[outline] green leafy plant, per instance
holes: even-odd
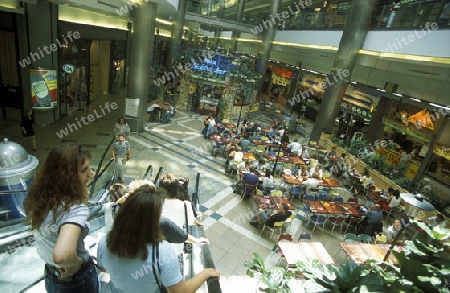
[[[423,223],[417,222],[416,224],[424,233],[412,241],[409,240],[405,241],[405,250],[400,252],[391,251],[398,261],[398,265],[393,265],[386,262],[379,264],[373,261],[367,262],[373,272],[384,278],[386,282],[386,288],[391,292],[429,292],[450,293],[450,261],[447,250],[450,248],[450,243],[444,241],[450,238],[450,229],[446,229],[438,227],[431,229]]]
[[[243,264],[247,269],[247,275],[253,278],[254,277],[258,278],[261,283],[267,287],[263,288],[264,287],[258,288],[261,292],[275,293],[286,293],[290,292],[287,282],[289,278],[286,274],[286,269],[280,267],[276,267],[266,268],[263,260],[261,256],[257,253],[253,253],[254,258],[251,262],[247,261]]]

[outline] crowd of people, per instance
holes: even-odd
[[[178,177],[171,174],[165,174],[161,177],[158,188],[148,180],[133,180],[128,187],[120,183],[112,185],[109,193],[110,201],[104,204],[106,235],[99,241],[97,255],[97,268],[94,264],[93,258],[85,247],[84,239],[89,234],[89,209],[86,204],[88,198],[87,185],[94,173],[90,167],[91,153],[75,144],[61,144],[51,149],[40,171],[31,186],[24,204],[26,215],[31,221],[31,229],[36,241],[37,252],[45,262],[45,287],[48,292],[99,292],[98,270],[109,273],[111,280],[108,288],[113,292],[155,292],[167,289],[171,292],[195,292],[209,277],[219,277],[220,273],[216,269],[207,268],[188,280],[184,280],[183,259],[180,255],[180,243],[208,243],[207,239],[194,237],[188,233],[187,227],[192,224],[203,225],[196,220],[194,206],[187,199],[187,177]],[[146,273],[152,271],[151,275],[140,278],[144,269]]]

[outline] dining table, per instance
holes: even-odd
[[[256,159],[253,153],[249,152],[243,152],[243,160],[247,160],[252,161]]]
[[[290,211],[291,210],[295,210],[295,206],[291,203],[289,199],[281,197],[265,196],[254,194],[253,193],[252,197],[258,209],[264,209],[262,210],[268,209],[277,210],[282,203],[287,204]]]
[[[378,262],[384,261],[383,260],[388,251],[392,244],[381,244],[359,243],[340,243],[340,245],[345,252],[354,262],[358,264],[364,264],[367,260],[372,259]],[[398,261],[393,254],[390,254],[387,261],[393,264],[397,264]],[[394,246],[393,250],[400,252],[406,250],[401,246]]]
[[[312,213],[320,214],[339,215],[359,216],[362,214],[359,210],[359,204],[344,202],[320,201],[304,200],[305,205],[307,205]]]
[[[285,182],[290,185],[303,185],[303,181],[296,176],[288,174],[282,174],[282,177]]]
[[[334,264],[334,261],[324,246],[321,242],[299,242],[279,241],[277,245],[283,254],[286,260],[287,266],[291,267],[295,266],[297,262],[302,262],[309,258],[320,260],[319,261],[324,264]]]

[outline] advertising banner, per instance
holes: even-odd
[[[30,80],[32,100],[32,109],[49,109],[57,107],[57,70],[49,69],[30,69]]]

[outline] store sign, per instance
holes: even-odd
[[[219,58],[209,59],[205,57],[203,63],[201,64],[194,64],[191,69],[202,71],[206,71],[214,73],[221,75],[224,75],[228,73],[228,70],[221,69],[221,65],[223,66],[220,61],[222,60]]]
[[[72,74],[75,70],[75,66],[70,64],[66,64],[62,66],[62,70],[68,74]]]
[[[385,157],[385,162],[392,165],[398,165],[400,161],[401,157],[399,154],[388,150],[384,148],[379,146],[378,148],[377,146],[376,152],[381,156]]]

